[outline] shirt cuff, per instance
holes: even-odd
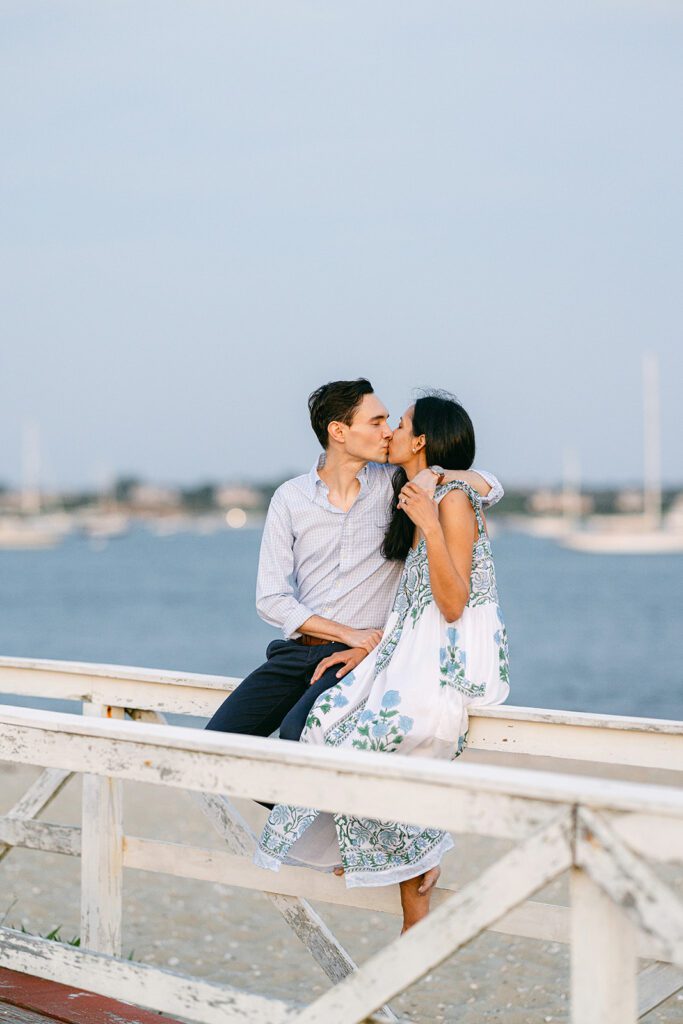
[[[301,605],[297,605],[287,616],[282,625],[282,632],[284,639],[297,639],[301,634],[297,628],[316,613]]]
[[[498,479],[493,474],[477,469],[475,471],[488,483],[491,488],[489,494],[481,497],[482,505],[486,507],[491,507],[500,501],[504,495],[504,490]]]

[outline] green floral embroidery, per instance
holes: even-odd
[[[383,695],[382,704],[378,712],[363,710],[358,717],[356,732],[358,737],[352,741],[352,746],[357,749],[388,752],[397,749],[414,725],[414,720],[408,716],[401,715],[397,708],[401,702],[401,697],[397,690],[389,690]]]
[[[406,619],[410,615],[414,628],[424,611],[432,602],[433,598],[430,585],[429,568],[424,539],[422,539],[417,546],[409,552],[399,584],[392,611],[399,616],[387,637],[381,642],[375,662],[374,679],[389,665],[401,637]]]
[[[494,633],[494,640],[498,646],[499,664],[499,679],[505,684],[509,685],[510,678],[509,675],[509,653],[507,632],[501,614],[500,609],[498,609],[498,617],[502,627]]]
[[[394,822],[386,822],[373,819],[349,817],[335,814],[335,820],[344,869],[367,872],[380,872],[418,862],[423,859],[444,840],[444,831],[435,829],[426,829]]]
[[[400,639],[405,621],[405,615],[399,619],[385,639],[381,643],[376,659],[373,678],[376,678],[389,664]]]
[[[355,730],[359,717],[366,702],[364,700],[361,705],[353,710],[344,718],[338,722],[324,734],[325,745],[338,746],[342,745],[345,739]]]
[[[469,606],[474,607],[490,603],[498,603],[498,596],[494,566],[490,542],[487,537],[481,537],[474,547],[473,554],[470,588]]]
[[[314,726],[323,727],[323,723],[320,716],[328,715],[334,709],[338,709],[349,705],[349,700],[343,692],[344,688],[350,686],[355,677],[352,671],[339,683],[331,687],[319,696],[310,711],[306,720],[305,729],[309,729]]]
[[[262,833],[259,843],[260,848],[269,855],[276,856],[285,856],[290,848],[301,836],[315,819],[318,813],[315,809],[297,807],[286,805],[277,805],[272,811]]]
[[[470,697],[482,696],[485,692],[485,683],[473,683],[467,680],[466,673],[466,652],[460,648],[458,642],[459,638],[458,630],[452,626],[447,629],[446,645],[440,649],[440,687],[450,686]]]

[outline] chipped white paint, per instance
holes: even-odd
[[[337,983],[355,970],[356,966],[351,957],[307,900],[299,896],[266,891],[266,896],[332,982]],[[256,837],[237,810],[223,797],[203,793],[194,795],[196,801],[215,829],[225,840],[228,847],[233,853],[242,855],[239,859],[245,869],[251,868],[261,875],[259,889],[263,889],[265,882],[262,871],[252,865],[250,860],[256,845]],[[383,1008],[382,1019],[393,1021],[397,1019],[389,1006]],[[249,858],[245,865],[245,857]]]
[[[608,815],[607,819],[612,830],[635,852],[650,859],[664,862],[683,861],[683,821],[646,814],[631,814],[627,815]]]
[[[544,718],[532,709],[512,708],[505,705],[492,708],[481,708],[473,712],[468,737],[468,748],[591,762],[599,764],[616,764],[683,771],[683,737],[680,723],[657,720],[623,718],[619,716],[591,716],[573,712],[546,713]]]
[[[14,806],[7,813],[7,818],[28,821],[34,818],[52,802],[72,776],[71,772],[58,769],[45,769]],[[7,856],[11,848],[7,840],[1,840],[4,845],[0,845],[0,860]]]
[[[624,913],[585,872],[574,868],[571,873],[572,936],[571,953],[571,1024],[636,1024],[637,1016],[635,930]]]
[[[354,970],[356,965],[350,956],[339,943],[307,901],[292,895],[267,891],[266,895],[314,957],[331,980],[336,982]],[[229,850],[238,855],[232,859],[243,868],[260,874],[260,884],[254,887],[262,890],[266,880],[262,871],[250,863],[256,844],[256,837],[239,813],[225,798],[208,794],[195,794],[196,801],[215,829],[225,840]],[[127,854],[130,854],[130,847],[127,843]]]
[[[321,809],[401,819],[410,805],[415,823],[489,835],[521,836],[549,821],[556,804],[576,803],[595,808],[683,817],[683,792],[672,787],[487,765],[448,763],[377,753],[320,748],[252,737],[176,727],[87,719],[77,716],[7,706],[0,711],[0,758],[64,768],[232,796],[317,806]]]
[[[578,760],[683,770],[683,723],[664,720],[503,706],[471,710],[469,745],[472,749],[492,750]],[[88,701],[122,707],[208,716],[212,715],[224,699],[240,682],[240,678],[156,670],[126,666],[0,657],[0,691],[19,695]]]
[[[22,820],[16,820],[7,816],[0,819],[0,841],[9,848],[20,847],[74,856],[80,856],[81,842],[81,831],[79,827]]]
[[[265,895],[304,945],[331,981],[335,983],[354,971],[356,966],[352,958],[306,899],[301,898],[303,894],[286,894],[268,891]],[[194,793],[194,800],[215,829],[225,841],[228,848],[240,863],[242,868],[256,872],[260,877],[254,888],[262,890],[264,881],[262,872],[250,862],[256,846],[256,836],[248,823],[234,806],[223,796],[204,793]],[[139,720],[154,721],[163,725],[169,724],[160,712],[136,711],[132,715]],[[395,1021],[396,1017],[390,1007],[386,1006],[381,1010],[381,1019]]]
[[[252,864],[250,858],[219,850],[126,835],[123,840],[123,867],[222,884],[254,891],[263,891],[264,881],[263,871]],[[266,878],[270,894],[278,894],[387,914],[401,916],[399,892],[396,886],[377,887],[364,890],[347,888],[342,878],[308,869],[284,866],[280,872]],[[565,944],[570,943],[570,910],[566,907],[529,899],[489,927],[492,932]],[[80,827],[38,822],[13,822],[0,817],[0,841],[16,846],[73,856],[80,856]],[[638,953],[639,958],[656,959],[662,950],[646,936],[638,935]],[[435,890],[432,905],[435,909],[460,889],[440,884]]]
[[[618,838],[603,817],[584,808],[577,810],[575,845],[575,864],[602,889],[629,920],[657,944],[660,958],[683,967],[683,904],[649,867]]]
[[[567,811],[553,824],[541,830],[515,847],[482,873],[477,880],[452,897],[428,917],[368,961],[353,975],[322,996],[297,1017],[299,1024],[358,1024],[384,1002],[398,994],[479,934],[494,922],[571,865],[571,815]]]
[[[121,954],[123,809],[122,798],[122,783],[118,779],[96,774],[83,774],[81,841],[81,941],[84,947],[90,950],[117,956]],[[123,709],[84,704],[85,717],[106,715],[113,720],[122,719],[124,715]]]
[[[448,764],[359,752],[311,749],[265,740],[148,724],[166,711],[210,715],[239,680],[126,667],[0,658],[0,691],[82,700],[113,709],[108,720],[5,707],[0,712],[0,757],[47,769],[0,823],[0,859],[14,845],[83,857],[83,931],[90,951],[76,950],[0,929],[0,963],[206,1023],[240,1021],[358,1022],[485,929],[573,944],[572,1021],[630,1024],[683,986],[683,907],[641,859],[683,860],[683,792],[672,787],[462,762]],[[430,918],[358,969],[306,900],[310,899],[399,914],[397,887],[347,891],[342,879],[290,867],[273,876],[250,865],[254,834],[227,796],[294,803],[357,814],[404,820],[407,805],[414,823],[513,839],[519,844],[462,891],[439,887]],[[267,895],[337,986],[301,1012],[284,1004],[92,952],[119,950],[122,866],[271,890]],[[500,706],[477,710],[471,720],[470,747],[610,764],[683,769],[682,723]],[[123,778],[192,790],[226,842],[227,850],[215,851],[122,835],[120,789]],[[72,772],[85,772],[83,829],[33,820],[61,788]],[[571,864],[575,863],[571,930],[568,910],[527,898]],[[636,1012],[635,956],[664,959],[642,971]],[[137,724],[122,721],[124,708],[132,709]],[[598,964],[597,950],[611,949]]]
[[[170,971],[79,949],[5,928],[0,928],[0,966],[114,998],[122,999],[153,1010],[174,1014],[205,1024],[284,1024],[291,1009],[283,1002],[198,979],[186,977]]]

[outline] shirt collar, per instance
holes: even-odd
[[[324,466],[326,458],[325,452],[323,452],[311,469],[308,475],[308,489],[309,497],[314,501],[318,486],[324,494],[327,494],[329,489],[319,474],[319,470]],[[369,487],[369,472],[368,463],[357,474],[360,484],[360,491],[357,500],[365,496]]]

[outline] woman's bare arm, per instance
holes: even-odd
[[[476,521],[469,498],[460,491],[452,491],[444,497],[439,506],[438,525],[425,534],[429,564],[431,589],[435,600],[446,620],[450,622],[460,618],[469,599],[472,561],[472,550],[476,532]]]

